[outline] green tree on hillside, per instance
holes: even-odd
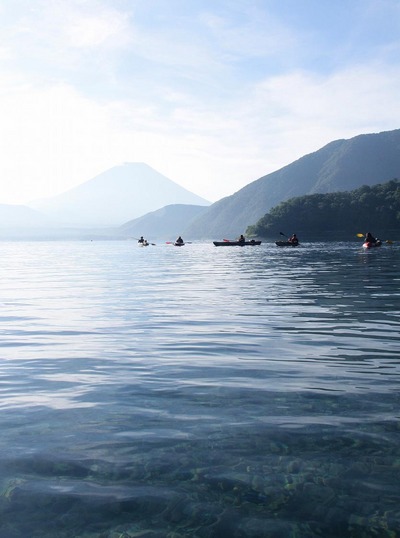
[[[339,192],[324,194],[307,195],[293,198],[274,207],[255,224],[247,228],[247,235],[266,237],[276,234],[277,230],[283,230],[295,231],[304,235],[313,235],[317,233],[344,235],[349,234],[354,236],[354,232],[371,230],[400,231],[400,182],[396,178],[385,183],[372,186],[363,186],[350,192]]]

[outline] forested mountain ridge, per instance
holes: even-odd
[[[350,192],[341,192],[300,196],[281,203],[272,209],[254,225],[248,227],[246,234],[262,237],[274,237],[279,235],[279,230],[286,230],[290,233],[294,232],[300,236],[309,240],[316,239],[346,239],[354,238],[355,234],[370,231],[382,238],[386,235],[396,233],[400,236],[400,180],[394,179],[385,183],[372,186],[365,185]]]
[[[317,151],[301,158],[277,171],[257,179],[229,197],[224,198],[213,204],[192,223],[187,233],[196,238],[217,238],[241,233],[250,225],[256,223],[269,209],[290,198],[308,194],[348,191],[364,185],[374,185],[400,176],[400,129],[391,131],[360,135],[350,139],[333,141]]]

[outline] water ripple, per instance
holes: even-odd
[[[303,244],[297,249],[280,249],[271,243],[252,248],[216,248],[211,244],[194,243],[179,249],[164,245],[139,250],[134,242],[3,243],[0,273],[0,395],[2,438],[0,449],[0,534],[8,538],[21,536],[106,538],[158,532],[160,536],[282,536],[316,537],[393,536],[400,532],[398,474],[400,310],[399,267],[400,249],[395,245],[364,253],[357,243]]]

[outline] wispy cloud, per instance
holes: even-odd
[[[200,195],[215,200],[337,138],[347,138],[361,133],[399,128],[400,122],[396,92],[400,81],[398,3],[392,0],[347,1],[329,6],[328,15],[319,2],[310,2],[307,9],[290,0],[280,2],[206,1],[197,6],[175,0],[139,2],[84,0],[22,1],[0,6],[3,23],[0,33],[0,175],[10,179],[0,194],[0,201],[24,200],[65,190],[122,161],[144,161]],[[344,8],[349,18],[343,19]]]
[[[297,42],[297,36],[287,27],[270,11],[258,8],[247,2],[239,11],[231,7],[224,12],[216,14],[212,12],[202,14],[200,18],[209,29],[214,42],[217,46],[220,56],[227,60],[237,61],[241,59],[264,58],[280,55],[285,51],[293,50]]]

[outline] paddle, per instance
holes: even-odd
[[[363,238],[364,236],[365,235],[361,233],[357,233],[356,236],[360,238]]]
[[[281,235],[285,237],[287,237],[287,235],[283,234],[285,233],[279,232],[280,234]]]

